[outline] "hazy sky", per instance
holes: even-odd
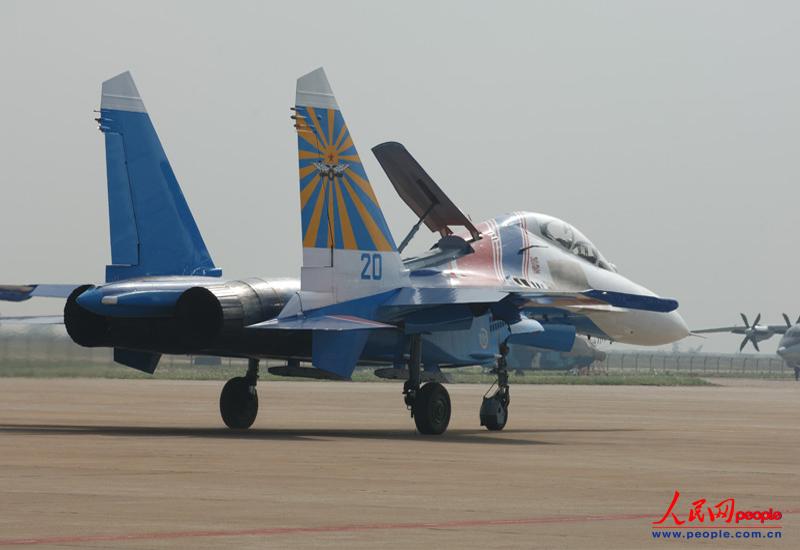
[[[385,140],[401,140],[433,177],[475,221],[519,209],[550,213],[577,225],[624,274],[664,296],[677,297],[690,327],[736,323],[739,310],[777,324],[780,312],[800,315],[798,230],[800,165],[800,5],[796,2],[675,1],[653,2],[347,2],[158,2],[0,2],[0,51],[2,114],[0,138],[0,282],[100,282],[109,257],[103,141],[94,121],[101,81],[130,68],[215,262],[228,276],[298,276],[301,250],[295,133],[289,118],[297,76],[324,65],[397,241],[414,221],[368,149]],[[58,310],[59,301],[1,307],[5,314]],[[706,349],[735,350],[739,338],[721,337],[706,341]],[[416,250],[433,242],[424,228],[416,239]]]

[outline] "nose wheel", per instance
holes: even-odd
[[[497,376],[497,380],[484,395],[480,410],[480,424],[491,431],[501,431],[505,426],[508,419],[508,410],[510,402],[510,390],[508,382],[508,374],[506,358],[508,352],[508,348],[504,343],[500,349],[501,354],[497,361],[497,365],[491,372]],[[490,393],[495,386],[497,387],[496,391],[490,395]]]
[[[258,411],[258,397],[256,387],[258,376],[259,359],[249,359],[247,374],[243,377],[235,377],[227,381],[222,390],[219,403],[221,416],[225,424],[232,429],[241,430],[249,428],[255,421]]]

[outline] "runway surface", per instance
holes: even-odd
[[[454,411],[449,432],[438,438],[418,436],[402,404],[400,384],[370,383],[280,382],[259,385],[261,411],[253,430],[240,434],[229,432],[219,421],[217,403],[221,382],[70,379],[0,379],[0,546],[47,548],[300,548],[449,547],[644,548],[668,543],[651,539],[651,522],[661,518],[676,489],[682,493],[677,510],[685,520],[692,501],[705,497],[710,504],[734,497],[739,508],[783,510],[783,548],[800,546],[800,383],[732,383],[719,387],[513,386],[510,419],[506,432],[490,433],[478,426],[478,408],[485,386],[450,385]],[[776,547],[776,541],[735,541],[736,548]]]

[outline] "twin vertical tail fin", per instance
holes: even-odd
[[[295,115],[298,140],[303,239],[303,248],[388,251],[397,250],[378,202],[325,74],[324,70],[320,68],[298,79],[296,99]]]
[[[332,294],[334,302],[338,302],[370,294],[386,288],[400,286],[403,270],[395,243],[324,71],[320,68],[299,78],[296,87],[295,125],[298,136],[298,143],[303,262],[301,285],[303,290]]]
[[[129,71],[103,82],[100,116],[97,120],[105,140],[112,265],[106,267],[106,282],[144,276],[165,275],[197,275],[220,276],[222,271],[215,267]]]

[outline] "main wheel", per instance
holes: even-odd
[[[256,418],[258,410],[258,398],[256,390],[245,377],[236,377],[229,380],[223,388],[220,397],[220,412],[223,420],[230,429],[247,429],[252,425]]]
[[[413,407],[413,413],[416,426],[420,433],[428,435],[439,435],[445,432],[448,426],[451,414],[451,404],[449,394],[442,384],[435,382],[431,382],[422,386],[417,393]]]
[[[500,398],[495,396],[488,398],[484,398],[480,411],[480,419],[481,425],[486,427],[489,431],[500,431],[505,427],[508,417],[508,408]]]

